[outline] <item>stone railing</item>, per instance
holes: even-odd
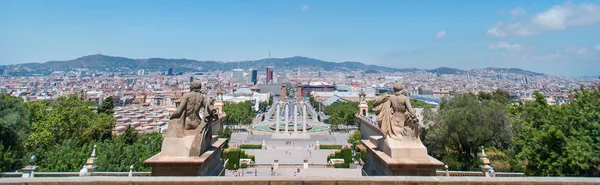
[[[226,115],[225,113],[221,113],[223,114],[219,114],[219,119],[217,121],[213,122],[211,126],[212,134],[214,135],[218,135],[219,131],[221,131],[223,128],[224,122]]]
[[[171,177],[96,177],[68,178],[54,177],[42,178],[6,178],[1,180],[0,184],[109,184],[185,184],[205,184],[209,185],[218,184],[411,184],[434,185],[457,184],[496,184],[500,185],[517,184],[533,184],[537,185],[560,184],[572,185],[589,184],[600,184],[600,178],[555,177],[510,177],[496,178],[474,177],[439,177],[395,176],[373,176],[341,177],[331,176],[313,177],[295,176],[291,177],[285,176],[266,176],[226,177],[179,177],[175,178]]]
[[[362,115],[357,115],[356,117],[360,123],[359,125],[359,129],[361,133],[362,137],[362,139],[368,139],[372,136],[382,136],[383,134],[379,128],[377,122],[369,118]]]
[[[485,176],[483,172],[477,171],[448,171],[448,175],[447,176],[446,171],[440,170],[439,170],[435,172],[437,176],[442,176],[461,177],[483,177]],[[524,173],[518,172],[495,172],[495,176],[498,177],[525,177]]]
[[[75,177],[79,176],[79,172],[35,172],[35,177]],[[454,177],[482,177],[485,175],[481,172],[475,171],[448,171],[449,176]],[[129,172],[94,172],[91,176],[129,176]],[[496,177],[525,177],[524,173],[516,172],[495,172]],[[22,173],[18,172],[9,172],[5,173],[0,173],[0,177],[22,177]],[[328,164],[309,164],[309,168],[333,168],[333,166]],[[303,164],[279,164],[279,168],[296,168],[297,166]],[[132,176],[150,176],[150,172],[132,172]],[[438,170],[436,172],[437,176],[446,176],[446,171]],[[268,168],[272,165],[268,164],[256,164],[256,167]],[[362,176],[367,176],[365,172]]]
[[[77,177],[79,176],[79,172],[34,172],[34,177]],[[90,175],[95,176],[129,176],[129,172],[94,172]],[[7,172],[5,173],[0,173],[0,178],[9,177],[22,177],[22,173],[20,172]],[[151,172],[131,172],[132,177],[133,176],[150,176]]]

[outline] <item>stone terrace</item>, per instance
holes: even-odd
[[[501,178],[467,177],[409,177],[405,176],[393,177],[337,177],[333,176],[315,177],[304,177],[300,176],[292,177],[259,177],[246,177],[242,178],[236,177],[82,177],[84,178],[76,177],[71,178],[67,177],[61,178],[5,178],[1,179],[0,184],[29,184],[33,185],[54,184],[147,184],[171,184],[175,185],[192,184],[208,184],[212,185],[227,184],[261,185],[266,184],[370,184],[420,184],[427,185],[486,184],[500,184],[505,185],[528,184],[550,185],[559,184],[575,185],[590,184],[600,184],[600,178],[580,178],[558,177],[505,177]]]

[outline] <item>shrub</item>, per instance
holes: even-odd
[[[241,151],[238,149],[230,149],[227,153],[228,163],[226,164],[226,168],[230,170],[234,170],[238,168],[239,168],[239,164],[240,154]]]
[[[247,168],[247,164],[241,164],[240,166],[239,160],[243,158],[251,159],[251,160],[255,162],[255,156],[246,154],[245,151],[238,149],[230,149],[223,152],[223,156],[227,157],[223,159],[227,160],[228,158],[228,161],[226,165],[226,169],[231,170],[235,170],[241,168]]]
[[[242,149],[262,149],[262,145],[258,144],[241,144],[239,148]]]
[[[246,168],[249,166],[245,163],[242,163],[240,166],[240,168]]]
[[[344,163],[348,164],[353,162],[352,157],[352,150],[349,148],[344,148],[342,149],[341,150],[341,158],[345,159],[344,160]]]
[[[363,150],[361,151],[360,152],[360,157],[364,164],[365,163],[367,162],[367,151]]]
[[[343,147],[339,145],[320,145],[319,148],[322,149],[340,149]]]
[[[341,163],[343,164],[334,164],[334,167],[337,168],[349,168],[349,164],[345,163]]]

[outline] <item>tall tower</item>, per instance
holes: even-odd
[[[273,68],[274,67],[270,66],[268,68],[267,66],[266,75],[266,83],[268,84],[272,83],[273,79]]]
[[[250,80],[253,85],[256,85],[258,81],[258,73],[256,69],[252,69],[251,71],[251,75]]]
[[[297,86],[297,101],[300,102],[302,101],[302,85],[299,83]]]
[[[286,84],[284,83],[282,83],[281,90],[281,98],[282,102],[285,102],[286,100]]]
[[[368,105],[366,101],[366,94],[362,88],[359,95],[359,103],[360,101],[358,108],[359,108],[359,112],[358,114],[362,116],[367,116],[368,114]]]

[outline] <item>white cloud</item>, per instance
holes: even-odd
[[[599,53],[600,51],[600,44],[598,44],[595,48]]]
[[[517,43],[512,45],[504,41],[502,42],[490,44],[488,46],[489,49],[504,49],[509,52],[519,52],[525,50],[525,47]]]
[[[585,26],[600,23],[600,5],[590,3],[574,4],[568,2],[562,5],[557,5],[543,12],[539,13],[524,22],[515,21],[517,22],[509,23],[499,22],[491,28],[487,30],[486,34],[487,36],[496,37],[519,36],[523,37],[535,35],[546,31],[557,30],[564,30],[570,27]],[[522,14],[517,9],[510,12],[513,16],[516,14]]]
[[[588,49],[587,47],[580,47],[573,45],[570,46],[565,49],[566,54],[567,53],[570,54],[585,55],[587,53]]]
[[[446,34],[447,33],[443,30],[441,31],[440,32],[436,34],[436,38],[441,38],[445,36]]]
[[[509,11],[509,12],[512,16],[512,18],[515,18],[524,14],[525,14],[525,10],[521,7],[519,7],[517,8]]]
[[[301,9],[302,11],[306,11],[309,10],[310,6],[309,8],[309,5],[304,5]]]

